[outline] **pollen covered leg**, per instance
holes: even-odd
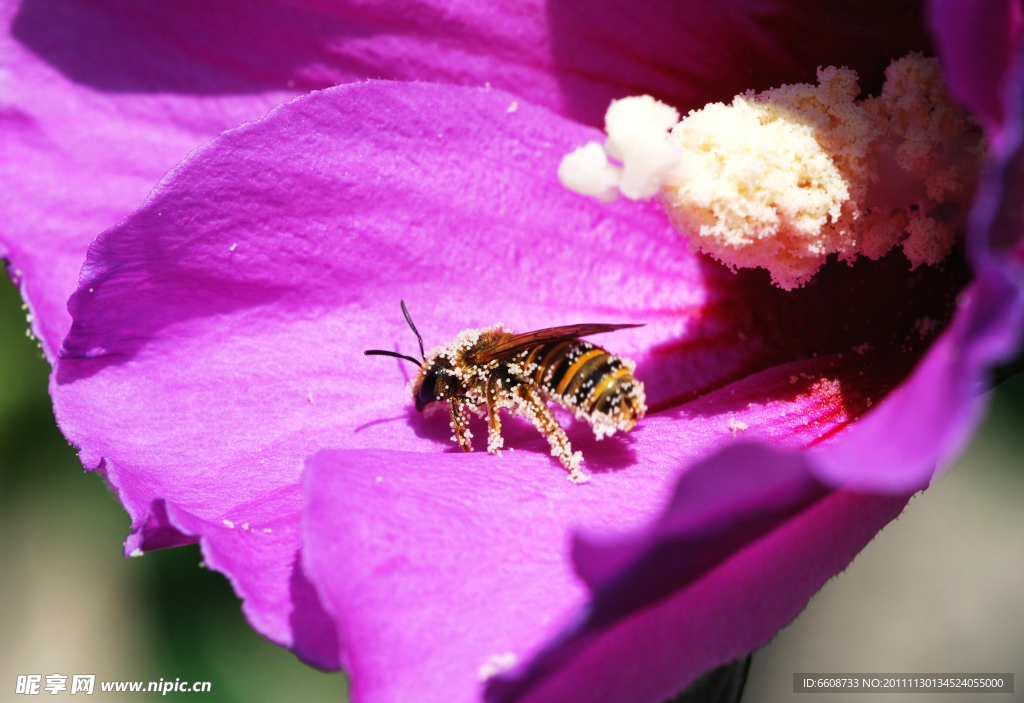
[[[518,408],[548,440],[551,447],[551,454],[559,459],[565,468],[570,472],[569,479],[575,483],[582,483],[590,479],[580,471],[580,464],[582,460],[582,452],[573,453],[568,437],[549,408],[537,392],[524,385],[516,389],[517,396],[520,402]]]
[[[473,450],[472,445],[472,434],[468,428],[467,419],[462,410],[462,405],[457,400],[453,399],[449,401],[449,406],[451,418],[451,427],[453,431],[452,440],[458,443],[464,452],[470,452]]]
[[[494,385],[495,386],[496,379],[492,377],[488,380],[486,400],[488,425],[488,438],[487,449],[489,453],[499,453],[503,446],[503,438],[501,434],[501,426],[499,414],[499,409]]]

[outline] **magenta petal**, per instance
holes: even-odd
[[[184,2],[145,4],[124,0],[83,3],[70,0],[9,0],[0,7],[0,56],[6,71],[0,118],[0,248],[33,311],[33,329],[52,360],[70,323],[63,305],[73,289],[86,248],[97,233],[121,220],[142,202],[152,185],[189,151],[222,131],[262,115],[278,102],[301,91],[370,77],[494,86],[591,124],[599,124],[610,98],[649,92],[685,110],[747,90],[810,79],[817,64],[847,64],[862,72],[866,87],[876,87],[883,67],[890,57],[927,47],[917,10],[882,2],[831,4],[824,13],[814,2],[780,2],[723,5],[665,0],[649,3],[539,1],[524,5],[451,3],[440,0],[377,2]]]
[[[75,288],[87,248],[99,232],[117,223],[141,203],[154,184],[193,148],[226,129],[265,114],[273,105],[295,93],[283,86],[261,92],[238,88],[237,77],[193,57],[189,60],[171,43],[137,35],[129,17],[110,16],[109,9],[91,3],[29,0],[0,3],[0,62],[3,66],[3,88],[0,92],[0,250],[33,313],[33,329],[49,359],[54,360],[71,322],[65,304]],[[160,80],[168,77],[178,79],[178,92],[168,91]],[[131,78],[135,83],[111,85],[109,81]]]
[[[959,308],[951,326],[935,342],[912,376],[880,407],[820,453],[821,475],[830,481],[869,490],[904,491],[924,487],[936,469],[948,465],[966,443],[985,410],[981,392],[988,387],[988,368],[1013,357],[1020,347],[1024,316],[1024,302],[1019,265],[1008,255],[1021,239],[1020,208],[1022,145],[1024,141],[1024,45],[1017,41],[1023,23],[1018,3],[938,2],[932,4],[930,19],[953,91],[985,122],[990,142],[990,157],[977,192],[968,224],[966,247],[977,277],[961,294]]]
[[[818,453],[819,475],[833,483],[868,490],[901,493],[926,487],[937,469],[947,467],[966,444],[983,414],[986,403],[981,394],[989,387],[988,371],[991,366],[1010,359],[1019,347],[1024,318],[1024,297],[1019,286],[998,269],[989,267],[961,296],[962,305],[950,328],[939,338],[910,378],[876,410],[859,421],[849,431]]]
[[[200,95],[269,91],[292,84],[299,89],[314,89],[362,78],[433,81],[469,85],[489,84],[593,125],[599,123],[610,99],[632,93],[653,93],[685,110],[744,91],[812,78],[817,65],[850,65],[874,82],[891,57],[928,48],[918,6],[872,1],[832,3],[825,10],[809,0],[722,4],[666,0],[630,3],[613,0],[531,0],[512,5],[498,2],[456,3],[444,0],[390,0],[374,2],[303,0],[252,2],[228,0],[212,5],[195,0],[145,7],[128,0],[104,0],[84,6],[61,0],[24,0],[14,23],[13,34],[20,42],[74,81],[107,92],[173,92]],[[142,59],[147,70],[134,67]]]
[[[929,24],[937,40],[936,45],[952,91],[983,123],[990,133],[997,131],[1004,119],[1002,93],[1018,40],[1024,27],[1024,17],[1018,0],[932,0],[929,7]]]
[[[848,66],[860,72],[863,87],[873,92],[881,86],[882,72],[891,60],[912,51],[927,51],[929,44],[921,19],[922,8],[916,3],[866,2],[830,2],[825,5],[813,0],[780,0],[722,3],[666,0],[638,3],[615,0],[550,0],[546,4],[555,72],[565,95],[563,113],[587,124],[601,124],[609,99],[648,93],[684,111],[702,108],[707,102],[726,101],[749,89],[762,90],[793,82],[814,82],[816,66]]]
[[[656,703],[676,694],[706,670],[741,656],[764,644],[803,609],[812,594],[831,577],[843,570],[883,527],[900,514],[908,498],[839,491],[729,559],[692,585],[592,636],[585,649],[556,673],[517,699],[534,703],[566,701]],[[492,701],[504,701],[502,688],[496,684]]]
[[[331,653],[300,651],[308,618],[296,616],[292,587],[298,575],[299,477],[303,458],[323,447],[391,446],[435,454],[448,448],[446,422],[426,421],[410,412],[403,376],[408,370],[391,360],[363,357],[361,350],[412,341],[397,304],[408,299],[426,337],[440,342],[469,324],[539,320],[552,324],[587,317],[628,319],[640,305],[675,308],[697,288],[650,294],[657,275],[671,281],[700,280],[696,265],[654,207],[618,207],[609,212],[561,189],[554,176],[560,155],[592,132],[524,103],[512,114],[509,94],[422,84],[370,83],[339,87],[286,105],[262,120],[221,136],[175,169],[137,213],[94,243],[71,309],[76,319],[54,376],[55,413],[88,468],[102,468],[133,520],[128,552],[200,537],[208,565],[230,575],[251,621],[262,633],[322,665]],[[583,291],[563,271],[589,272],[605,282]],[[667,318],[636,337],[663,339],[679,324]],[[562,469],[547,463],[549,472],[563,482]],[[509,440],[525,431],[512,422]]]
[[[742,546],[755,540],[824,496],[828,489],[816,481],[809,469],[810,461],[805,454],[779,452],[757,444],[738,444],[723,450],[714,456],[687,469],[685,478],[679,482],[657,525],[648,530],[646,539],[640,540],[633,536],[608,539],[600,536],[577,535],[572,549],[577,572],[591,589],[614,594],[618,601],[604,599],[587,616],[598,623],[605,623],[616,617],[616,613],[639,608],[663,598],[671,591],[692,581]],[[669,549],[664,553],[651,552],[649,542],[660,542]]]
[[[827,495],[829,489],[814,479],[807,454],[777,452],[759,445],[737,445],[689,468],[676,487],[674,495],[656,523],[645,530],[624,536],[575,535],[572,554],[576,570],[594,594],[577,623],[532,661],[527,668],[515,677],[499,678],[488,689],[490,700],[519,700],[548,677],[557,676],[609,630],[636,613],[669,598],[678,598],[680,593],[731,556],[753,544]],[[655,662],[643,668],[645,683],[637,689],[636,682],[613,685],[627,695],[656,695],[662,700],[685,688],[689,674],[709,668],[718,662],[702,658],[688,665],[675,663],[662,672]],[[717,639],[729,641],[730,650],[740,655],[762,644],[745,629],[734,633],[717,632]],[[782,599],[794,598],[798,608],[821,584],[795,582]],[[747,602],[756,601],[758,609],[780,597],[760,590],[735,606],[742,609]],[[686,638],[697,642],[709,640],[709,634],[685,628]],[[654,678],[663,678],[661,693],[646,694]]]
[[[668,496],[664,485],[644,481],[644,469],[602,476],[599,485],[572,486],[533,467],[477,456],[434,457],[387,451],[322,452],[307,463],[304,560],[343,636],[343,662],[351,675],[353,697],[368,703],[409,700],[466,702],[480,699],[486,685],[488,700],[661,702],[706,669],[760,645],[797,614],[814,592],[845,565],[883,525],[897,515],[907,498],[877,498],[829,492],[807,472],[807,458],[754,447],[737,448],[688,469],[664,517],[634,540],[577,542],[576,565],[596,592],[591,595],[563,557],[570,527],[583,526],[606,533],[633,526]],[[516,677],[483,682],[489,665],[530,662]],[[571,634],[544,645],[565,626]]]

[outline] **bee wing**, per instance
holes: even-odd
[[[474,360],[478,363],[485,363],[529,348],[540,344],[568,340],[616,330],[644,326],[640,324],[613,324],[589,323],[547,328],[526,333],[510,335],[497,340],[493,343],[482,347],[476,351]]]

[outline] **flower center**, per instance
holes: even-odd
[[[592,142],[563,158],[558,174],[565,187],[609,202],[620,193],[633,200],[659,195],[674,227],[691,241],[691,248],[707,253],[732,268],[766,268],[777,286],[787,290],[802,286],[821,268],[830,253],[850,262],[863,255],[876,260],[899,244],[913,267],[939,263],[949,254],[966,215],[984,149],[981,128],[947,95],[937,60],[912,54],[889,65],[881,95],[858,101],[857,73],[847,68],[818,68],[818,85],[794,84],[756,94],[751,91],[736,97],[731,104],[713,103],[679,121],[677,111],[646,95],[614,101],[607,112],[605,146]]]

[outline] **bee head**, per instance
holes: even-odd
[[[458,382],[450,372],[452,367],[448,358],[440,355],[424,363],[413,387],[413,396],[417,411],[422,411],[429,403],[446,399],[457,393]]]
[[[384,350],[366,350],[363,354],[386,356],[403,359],[417,365],[420,369],[413,386],[413,396],[417,411],[422,411],[429,403],[450,398],[459,394],[460,384],[456,376],[451,372],[452,366],[448,356],[435,355],[429,360],[425,358],[423,341],[407,310],[404,301],[400,301],[403,314],[409,326],[416,335],[423,360],[422,364],[414,358],[396,352]]]

